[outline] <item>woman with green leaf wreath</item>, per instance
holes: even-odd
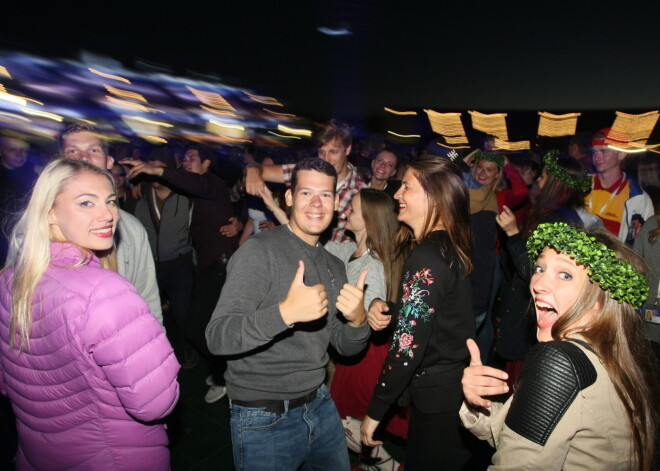
[[[505,404],[493,402],[487,398],[507,391],[506,372],[481,365],[478,349],[472,340],[467,341],[471,354],[471,364],[464,372],[462,381],[465,402],[461,410],[461,420],[470,431],[496,448],[490,471],[520,469],[564,470],[629,470],[648,471],[652,469],[656,433],[660,410],[658,380],[655,376],[651,351],[643,333],[641,315],[636,311],[648,297],[647,266],[639,255],[605,230],[584,231],[562,223],[540,224],[527,241],[527,249],[534,266],[529,289],[534,300],[538,343],[527,355],[513,395]]]
[[[499,335],[494,348],[499,358],[505,361],[511,385],[515,379],[527,352],[534,342],[533,329],[533,313],[530,296],[527,288],[531,275],[530,267],[525,246],[525,240],[540,223],[563,222],[579,227],[592,228],[603,227],[599,218],[583,210],[584,200],[590,189],[591,182],[585,170],[579,162],[556,151],[550,151],[543,157],[544,167],[538,180],[540,192],[528,216],[526,226],[521,230],[517,227],[515,215],[506,205],[495,220],[506,234],[505,246],[511,272],[508,284],[502,291],[502,301],[499,313]]]

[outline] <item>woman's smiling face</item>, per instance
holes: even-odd
[[[569,256],[560,253],[547,246],[538,258],[530,284],[530,289],[535,308],[537,321],[537,337],[539,341],[552,341],[551,328],[577,301],[588,278],[588,271],[584,266],[578,265]]]

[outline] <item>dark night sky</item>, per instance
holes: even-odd
[[[658,24],[660,1],[643,5],[628,1],[609,8],[607,2],[565,6],[560,2],[531,2],[516,8],[510,2],[380,1],[363,2],[335,1],[164,1],[156,2],[88,2],[86,7],[74,8],[72,2],[41,2],[15,1],[3,7],[0,34],[0,48],[56,57],[74,57],[80,48],[111,56],[131,68],[136,58],[168,66],[179,75],[191,71],[216,73],[226,84],[243,86],[284,100],[291,109],[322,119],[333,116],[359,120],[381,112],[383,105],[398,109],[431,108],[440,111],[508,111],[521,110],[566,112],[593,110],[650,110],[660,108],[660,28]],[[354,32],[351,36],[331,37],[317,32],[317,26],[345,27]]]

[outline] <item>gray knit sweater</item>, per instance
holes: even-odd
[[[340,289],[347,282],[343,263],[319,245],[311,246],[303,241],[285,225],[252,236],[229,260],[227,278],[217,305],[206,330],[206,338],[211,352],[220,355],[230,355],[225,376],[229,397],[241,401],[292,399],[307,394],[320,386],[325,377],[325,366],[328,360],[327,349],[329,342],[344,356],[356,355],[366,346],[370,331],[368,324],[356,328],[349,325],[336,309],[336,302]],[[303,260],[305,265],[304,282],[308,287],[319,283],[324,285],[329,299],[328,314],[317,321],[296,324],[290,328],[283,320],[278,305],[285,299],[297,269],[299,260]]]

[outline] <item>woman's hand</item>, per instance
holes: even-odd
[[[468,339],[466,343],[471,356],[470,365],[464,371],[462,381],[463,389],[463,393],[468,404],[477,407],[490,407],[492,402],[484,398],[488,396],[503,394],[509,390],[506,380],[508,376],[506,372],[497,369],[482,365],[480,356],[480,352],[478,347],[474,340]]]
[[[387,314],[389,310],[387,303],[381,299],[375,298],[370,304],[367,316],[367,320],[372,330],[379,331],[388,327],[391,321],[391,315]]]
[[[519,233],[515,216],[513,212],[506,206],[503,206],[503,211],[496,216],[496,221],[499,225],[509,237]]]
[[[382,445],[383,441],[373,440],[373,435],[380,422],[373,419],[368,416],[365,416],[361,424],[360,430],[361,434],[361,438],[363,445],[372,446],[372,447]]]

